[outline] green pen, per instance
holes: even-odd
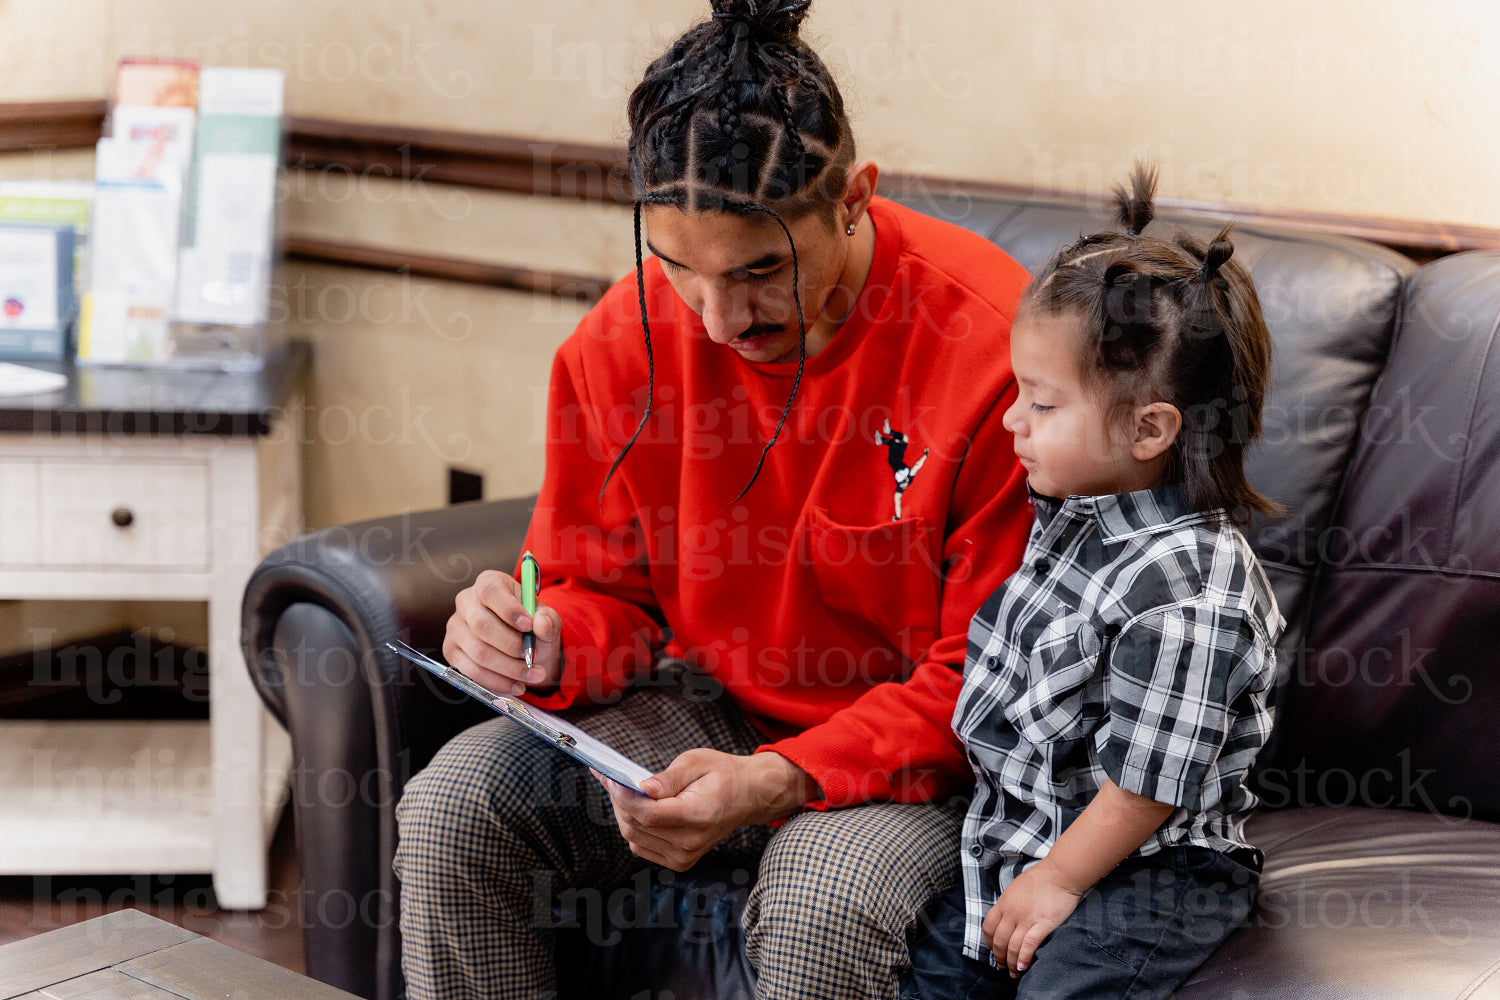
[[[540,590],[538,563],[528,549],[522,556],[521,565],[521,600],[528,617],[534,617],[536,605]],[[535,640],[533,631],[529,630],[523,634],[523,654],[528,672],[532,668]]]

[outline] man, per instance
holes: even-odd
[[[893,997],[914,916],[956,877],[959,811],[945,800],[972,782],[950,728],[971,614],[1017,564],[1031,521],[1023,475],[1000,419],[1013,397],[1007,333],[1026,274],[989,242],[876,197],[877,166],[858,160],[837,86],[797,32],[808,3],[717,0],[714,17],[688,31],[649,68],[630,99],[630,167],[636,194],[637,272],[606,295],[558,352],[551,380],[546,474],[527,543],[542,564],[542,604],[527,616],[513,577],[488,571],[459,596],[443,649],[449,662],[494,691],[526,695],[657,771],[642,796],[589,776],[501,718],[456,737],[408,787],[399,809],[404,963],[411,996],[547,996],[556,980],[544,898],[562,888],[622,886],[647,862],[683,871],[706,856],[760,870],[744,917],[759,996]],[[888,441],[899,439],[922,461],[893,473]],[[525,630],[537,639],[532,668],[521,657]]]

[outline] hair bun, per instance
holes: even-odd
[[[712,16],[714,20],[746,23],[754,35],[787,44],[795,40],[811,5],[811,0],[712,0]]]
[[[1198,271],[1199,280],[1210,280],[1217,275],[1218,270],[1232,257],[1235,248],[1229,238],[1230,227],[1226,225],[1217,235],[1204,253],[1202,263]]]
[[[1137,161],[1131,175],[1131,188],[1128,192],[1123,185],[1117,185],[1113,190],[1116,201],[1115,221],[1131,236],[1139,235],[1153,219],[1155,214],[1154,197],[1158,181],[1157,167]]]

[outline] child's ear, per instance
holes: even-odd
[[[1182,415],[1176,406],[1165,402],[1155,402],[1137,408],[1134,415],[1134,431],[1131,447],[1132,457],[1139,461],[1152,461],[1168,451],[1182,429]]]

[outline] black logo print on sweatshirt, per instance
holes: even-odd
[[[894,510],[893,521],[900,521],[902,506],[902,496],[924,464],[928,454],[928,449],[924,448],[921,457],[911,466],[906,465],[905,455],[909,441],[906,434],[899,431],[893,431],[888,418],[884,423],[883,430],[875,433],[875,444],[887,447],[887,459],[895,477]]]

